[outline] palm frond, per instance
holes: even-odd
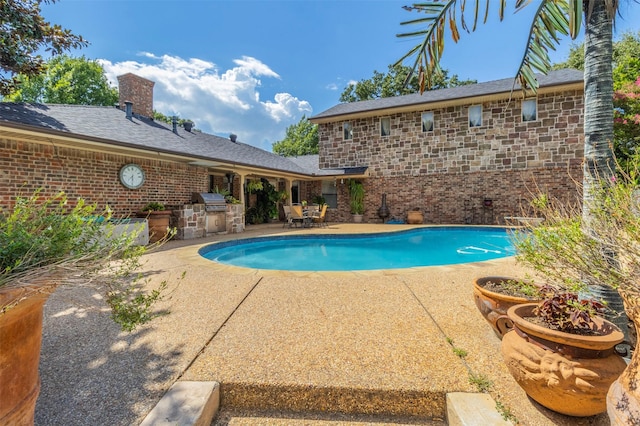
[[[568,35],[571,31],[569,19],[574,19],[571,14],[576,13],[581,14],[581,0],[543,0],[536,12],[533,19],[525,51],[517,73],[517,77],[523,91],[530,89],[535,93],[538,87],[538,82],[535,76],[535,70],[545,74],[550,70],[551,66],[549,55],[549,49],[554,50],[559,43],[559,35]],[[516,13],[530,4],[530,0],[519,0],[516,4]],[[572,24],[580,24],[579,19]]]
[[[426,15],[421,18],[403,22],[400,25],[426,25],[426,27],[416,31],[400,34],[396,37],[408,37],[423,36],[423,39],[398,61],[393,66],[401,64],[408,58],[415,56],[415,61],[411,67],[412,71],[409,78],[418,70],[421,77],[421,93],[425,88],[430,88],[434,76],[442,72],[439,65],[444,49],[446,26],[448,28],[455,43],[460,39],[460,28],[467,32],[475,31],[479,18],[479,13],[481,6],[481,0],[473,0],[474,10],[471,30],[465,19],[466,0],[436,0],[430,2],[418,3],[405,7],[405,10],[418,12]],[[483,23],[486,22],[490,1],[496,0],[485,0],[485,10]],[[506,0],[500,0],[500,8],[504,8]],[[460,8],[460,14],[456,16],[456,7]]]

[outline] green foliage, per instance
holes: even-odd
[[[350,210],[352,214],[356,214],[360,215],[364,213],[364,199],[365,193],[363,184],[359,181],[354,179],[350,179],[348,189],[349,187],[350,201]]]
[[[506,421],[509,421],[516,425],[520,423],[519,422],[516,416],[512,413],[510,409],[504,405],[501,401],[497,400],[496,403],[496,410],[500,413],[502,418]]]
[[[614,93],[614,152],[619,162],[620,168],[627,173],[632,172],[633,166],[633,156],[640,153],[638,149],[640,145],[640,70],[636,81],[632,83],[627,83]]]
[[[70,57],[66,55],[60,55],[52,58],[45,63],[44,73],[30,77],[22,75],[17,76],[21,86],[3,99],[7,101],[37,103],[72,104],[106,106],[112,106],[118,102],[118,92],[116,88],[110,86],[104,73],[103,66],[96,61],[87,59],[83,57]]]
[[[164,204],[157,202],[150,202],[144,206],[142,210],[143,211],[163,211],[166,209],[165,208]]]
[[[625,32],[619,40],[613,42],[613,53],[612,51],[614,90],[621,90],[625,85],[635,82],[640,75],[640,33]],[[567,60],[563,62],[553,64],[551,68],[555,70],[569,68],[584,70],[584,43],[571,45]]]
[[[248,193],[255,193],[263,190],[263,183],[262,181],[257,179],[252,179],[254,180],[248,180],[246,183],[246,188]]]
[[[554,64],[551,66],[551,70],[571,69],[584,70],[584,43],[575,44],[575,43],[571,45],[568,56],[566,61]]]
[[[493,284],[500,287],[503,290],[499,292],[505,294],[521,296],[531,300],[539,300],[542,296],[540,289],[531,279],[527,278],[528,279],[521,279],[517,280],[513,279],[502,280]],[[487,284],[493,283],[492,281],[488,281]]]
[[[164,122],[165,123],[172,124],[173,122],[173,117],[171,116],[164,115],[164,114],[154,110],[153,113],[153,119],[156,121]],[[193,121],[189,119],[177,118],[177,124],[182,127],[184,127],[184,123],[188,122],[193,124],[194,122]],[[192,127],[192,131],[197,131],[198,129],[194,127]]]
[[[489,390],[493,387],[493,383],[489,378],[482,374],[478,374],[470,373],[469,378],[469,383],[475,386],[478,392],[485,393],[489,392]]]
[[[247,190],[256,194],[256,205],[247,209],[245,215],[247,223],[258,224],[266,222],[269,219],[277,219],[278,215],[278,203],[285,200],[288,197],[286,191],[277,191],[275,187],[266,179],[247,181]]]
[[[55,55],[74,48],[81,48],[88,44],[82,37],[72,34],[70,30],[65,29],[58,25],[52,25],[41,16],[40,3],[54,3],[55,0],[9,0],[0,2],[0,14],[2,18],[2,31],[0,31],[0,69],[2,70],[0,78],[0,94],[5,95],[10,93],[19,87],[20,82],[17,78],[18,74],[29,77],[37,76],[45,70],[45,64],[40,52],[47,51]]]
[[[540,225],[527,225],[523,230],[514,233],[514,242],[517,252],[516,259],[521,263],[539,272],[548,284],[561,291],[577,292],[596,285],[617,289],[620,293],[632,298],[640,297],[640,247],[640,201],[636,184],[640,163],[640,156],[634,155],[629,163],[630,171],[608,181],[600,180],[599,185],[591,189],[592,197],[589,216],[585,217],[579,205],[572,205],[553,199],[539,212],[546,218]]]
[[[143,288],[140,274],[136,272],[140,265],[139,258],[147,251],[146,247],[135,245],[136,237],[143,230],[142,225],[121,234],[114,233],[115,228],[109,210],[98,212],[95,205],[88,205],[80,198],[71,206],[65,194],[61,193],[45,199],[38,191],[30,197],[19,197],[11,211],[0,211],[0,288],[24,288],[27,294],[51,290],[60,284],[87,283],[104,286],[107,301],[112,309],[114,320],[126,330],[131,330],[154,317],[153,306],[162,296],[166,283],[147,293]],[[20,303],[19,299],[0,307],[0,313]],[[165,239],[153,246],[164,244]]]
[[[326,204],[326,198],[321,195],[315,195],[311,197],[312,203],[322,206],[325,204]]]
[[[304,115],[297,124],[287,127],[285,137],[283,140],[273,143],[272,150],[275,153],[286,157],[318,154],[318,126],[312,123]]]
[[[411,68],[397,64],[395,65],[389,65],[387,75],[374,70],[373,75],[370,79],[364,79],[354,84],[351,84],[345,88],[340,97],[340,102],[352,102],[404,95],[419,92],[420,88],[419,80],[417,75],[412,75],[407,82],[407,78],[411,72]],[[444,70],[435,77],[431,89],[439,89],[469,84],[475,84],[476,80],[459,80],[457,75],[448,78],[448,71]]]

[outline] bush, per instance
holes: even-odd
[[[43,198],[38,190],[33,196],[17,198],[13,211],[0,211],[0,288],[25,288],[25,297],[32,292],[52,291],[58,284],[84,284],[90,282],[106,289],[106,299],[112,310],[112,317],[123,329],[131,331],[137,326],[153,318],[152,305],[161,298],[167,283],[162,281],[155,290],[146,293],[142,287],[148,282],[136,271],[140,265],[140,256],[147,252],[147,247],[135,245],[136,237],[142,230],[142,225],[131,232],[118,235],[114,234],[114,224],[110,222],[111,212],[107,209],[97,214],[96,205],[88,205],[81,198],[71,207],[66,196],[63,192],[49,198]],[[0,307],[0,313],[20,303],[21,298]],[[174,233],[170,232],[168,236],[150,248],[163,244]]]

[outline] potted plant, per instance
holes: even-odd
[[[350,179],[348,188],[350,197],[350,209],[353,219],[354,223],[361,223],[363,218],[364,210],[364,199],[365,193],[363,184],[359,181],[354,179]]]
[[[164,239],[170,230],[170,220],[172,213],[172,211],[165,208],[164,204],[157,202],[150,202],[143,207],[141,212],[138,213],[138,217],[143,217],[147,218],[149,227],[149,239],[150,243],[154,243]]]
[[[410,224],[422,224],[424,221],[424,217],[422,212],[421,212],[420,208],[416,207],[413,208],[407,212],[407,223]]]
[[[128,331],[153,318],[153,303],[160,299],[166,283],[161,283],[156,290],[145,292],[141,291],[142,278],[136,273],[141,255],[145,253],[147,247],[135,245],[138,229],[129,233],[114,234],[110,221],[111,213],[107,209],[98,216],[95,206],[85,204],[81,198],[71,207],[64,192],[49,198],[42,197],[38,190],[34,195],[17,199],[11,211],[0,211],[0,384],[0,424],[33,424],[35,405],[39,390],[38,366],[40,351],[42,323],[42,308],[48,296],[58,285],[91,282],[104,285],[106,289],[105,299],[112,310],[112,318]]]
[[[545,221],[535,226],[526,226],[522,232],[516,232],[514,243],[518,252],[517,258],[544,276],[547,282],[568,288],[576,286],[594,294],[605,294],[605,290],[621,295],[625,312],[637,327],[640,323],[640,283],[638,279],[640,268],[640,207],[637,191],[636,179],[640,157],[633,158],[634,166],[631,173],[618,172],[618,176],[602,181],[590,189],[591,195],[588,206],[588,215],[583,216],[581,209],[549,199],[539,206]],[[613,425],[624,425],[637,423],[640,418],[640,358],[636,349],[632,354],[628,367],[610,387],[607,404],[607,409]],[[627,335],[627,344],[633,348],[635,333],[632,326]],[[626,326],[627,320],[621,320],[618,313],[611,319],[622,327]]]
[[[532,399],[551,410],[570,416],[592,416],[606,411],[606,397],[608,389],[626,367],[625,360],[615,352],[615,346],[625,338],[618,326],[595,314],[602,312],[603,305],[593,299],[579,299],[576,293],[560,292],[550,287],[543,287],[543,301],[516,305],[508,308],[507,315],[513,324],[513,330],[502,337],[501,349],[506,365],[516,381]]]
[[[540,286],[535,284],[531,279],[520,279],[498,276],[477,277],[473,284],[473,291],[475,304],[483,316],[489,323],[498,337],[502,338],[504,334],[513,328],[513,323],[506,315],[509,308],[515,305],[538,301],[541,299]]]

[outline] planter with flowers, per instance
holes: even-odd
[[[598,301],[580,299],[575,293],[559,293],[546,286],[542,291],[545,297],[541,302],[516,305],[509,308],[507,314],[513,325],[513,331],[505,334],[502,341],[501,348],[506,365],[516,381],[532,399],[552,410],[566,415],[583,417],[599,414],[606,410],[606,397],[608,389],[626,367],[625,360],[615,352],[615,346],[624,339],[623,333],[612,323],[596,315],[604,307]]]
[[[584,293],[598,294],[607,289],[622,296],[625,312],[637,327],[640,323],[640,220],[640,203],[635,195],[640,157],[636,157],[631,160],[633,167],[630,175],[619,172],[618,176],[609,180],[601,179],[599,185],[593,188],[588,204],[588,215],[583,216],[580,206],[574,209],[564,203],[548,200],[540,206],[545,222],[536,226],[528,226],[522,231],[515,234],[515,244],[518,252],[517,259],[544,276],[547,282],[559,288],[578,290]],[[606,409],[613,425],[637,424],[640,420],[640,357],[635,349],[627,367],[611,386],[607,398]],[[618,319],[623,312],[609,313],[607,317],[624,327],[627,323]],[[633,347],[634,333],[632,326],[626,334],[626,344]],[[558,380],[565,380],[561,370]]]
[[[510,331],[513,327],[513,323],[506,315],[509,308],[515,305],[537,301],[541,299],[540,287],[527,278],[523,280],[509,277],[493,276],[475,278],[473,285],[474,300],[477,307],[483,316],[489,323],[498,337],[502,338],[506,332]]]
[[[59,285],[90,282],[103,285],[106,290],[106,300],[112,310],[112,318],[126,330],[132,330],[138,325],[153,318],[153,303],[160,299],[166,283],[161,283],[156,289],[149,292],[143,291],[141,277],[136,273],[141,255],[146,251],[146,247],[136,245],[137,234],[142,228],[119,234],[114,232],[114,225],[109,221],[110,211],[96,216],[96,206],[86,205],[81,198],[71,207],[64,193],[47,198],[36,192],[33,196],[17,199],[11,211],[0,211],[0,384],[0,424],[33,425],[36,400],[40,389],[38,370],[41,339],[43,306],[49,294]]]

